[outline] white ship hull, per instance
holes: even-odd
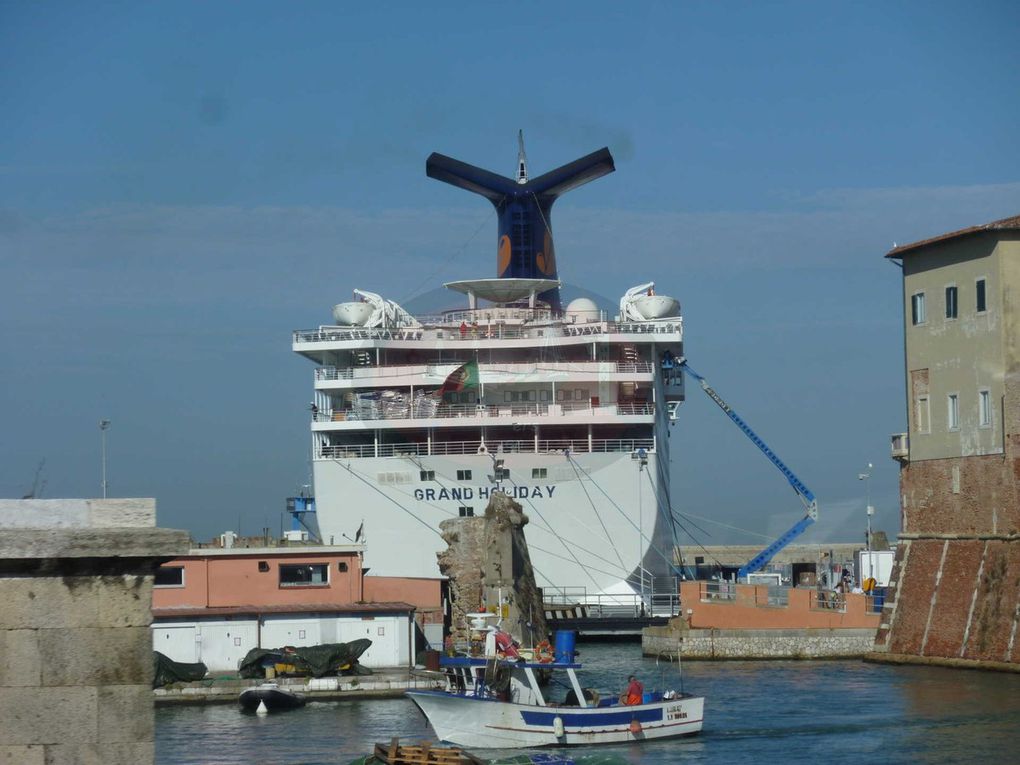
[[[668,563],[662,550],[670,550],[666,488],[659,479],[658,455],[647,453],[645,465],[631,452],[593,454],[498,454],[511,478],[501,482],[501,489],[520,503],[529,519],[525,532],[538,585],[545,588],[582,588],[591,593],[619,590],[621,581],[640,591],[643,571],[646,590],[652,590],[651,576],[668,576]],[[319,527],[324,541],[339,543],[352,536],[364,521],[365,566],[390,576],[439,577],[436,555],[447,548],[438,531],[440,522],[469,512],[482,516],[493,489],[493,456],[475,455],[367,458],[316,460],[314,468]]]

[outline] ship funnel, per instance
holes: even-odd
[[[518,170],[516,179],[506,177],[437,153],[431,154],[426,163],[427,176],[484,196],[494,205],[499,216],[497,247],[497,276],[501,278],[558,278],[551,226],[551,208],[558,197],[564,193],[616,170],[609,148],[604,148],[533,179],[528,178],[523,143],[523,133],[519,132]],[[558,287],[538,296],[557,311],[561,308]]]

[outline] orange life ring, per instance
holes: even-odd
[[[543,640],[536,645],[534,650],[536,660],[540,663],[552,663],[554,659],[553,650],[548,640]]]

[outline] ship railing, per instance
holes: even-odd
[[[607,361],[585,362],[554,362],[512,364],[493,364],[483,363],[479,365],[481,373],[502,373],[514,375],[527,375],[539,373],[598,373],[615,372],[629,374],[650,374],[655,372],[655,365],[650,362],[617,362]],[[437,377],[436,384],[441,384],[443,378],[459,366],[461,362],[436,361],[423,364],[390,366],[322,367],[315,369],[315,379],[321,381],[400,376],[414,376],[421,375]]]
[[[627,593],[617,594],[589,593],[585,587],[544,587],[543,592],[543,606],[548,618],[586,618],[590,619],[631,618],[642,618],[650,616],[674,616],[680,613],[680,599],[678,589],[674,591],[647,591],[643,593]]]
[[[650,416],[655,414],[654,404],[623,402],[597,406],[592,406],[589,402],[567,403],[554,405],[545,403],[484,405],[466,404],[442,404],[434,407],[416,403],[374,402],[351,409],[313,412],[312,418],[316,422],[371,421],[382,420],[472,418],[552,417],[601,416]]]
[[[417,442],[333,445],[321,447],[317,450],[317,457],[323,459],[339,459],[380,457],[469,455],[491,453],[602,453],[631,452],[641,449],[650,452],[654,451],[654,438],[639,438],[635,439],[591,439],[567,439],[537,440],[532,439],[487,441],[483,444],[482,440]]]
[[[682,319],[678,318],[667,321],[622,323],[604,321],[579,324],[558,323],[543,325],[525,325],[497,323],[467,327],[463,329],[455,324],[428,325],[415,327],[381,328],[337,327],[325,326],[315,329],[293,331],[293,340],[295,344],[376,340],[411,341],[434,340],[452,340],[475,341],[487,339],[530,339],[627,334],[682,334]]]

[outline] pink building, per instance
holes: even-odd
[[[193,549],[188,555],[166,563],[159,569],[153,592],[153,648],[179,661],[204,661],[211,670],[234,670],[249,649],[341,642],[367,637],[374,642],[360,661],[368,667],[408,666],[425,642],[442,643],[442,579],[396,579],[367,576],[362,563],[363,544],[245,548],[236,547]]]

